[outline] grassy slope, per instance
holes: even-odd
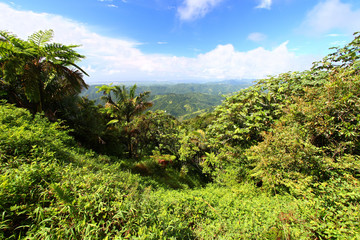
[[[290,196],[272,196],[251,184],[244,184],[230,187],[212,185],[202,188],[196,179],[182,175],[171,169],[163,169],[147,163],[147,167],[153,171],[150,175],[143,177],[132,172],[140,164],[98,155],[77,147],[75,143],[59,125],[50,123],[39,115],[34,118],[27,111],[7,105],[0,105],[0,214],[0,239],[110,239],[114,238],[145,239],[314,239],[323,236],[347,239],[359,237],[359,205],[337,205],[337,209],[328,209],[329,201],[335,200],[336,190],[331,191],[325,196],[306,199],[296,199]]]

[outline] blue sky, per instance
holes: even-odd
[[[352,40],[354,31],[360,31],[360,1],[356,0],[71,0],[0,0],[0,29],[10,31],[25,39],[37,30],[52,29],[56,32],[54,41],[66,44],[80,44],[78,51],[87,56],[80,64],[91,76],[85,80],[90,84],[128,81],[139,82],[171,81],[175,82],[188,81],[198,82],[203,81],[216,81],[228,79],[255,79],[290,71],[299,71],[310,68],[312,62],[320,59],[327,54],[331,46],[341,46]]]

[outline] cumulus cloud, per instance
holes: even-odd
[[[270,9],[272,4],[272,0],[261,0],[259,4],[256,8],[261,8]]]
[[[188,57],[181,57],[158,54],[146,54],[138,49],[139,42],[102,36],[90,30],[86,25],[60,16],[44,13],[37,13],[30,11],[18,11],[5,4],[0,3],[0,20],[3,29],[15,33],[21,38],[25,38],[36,31],[47,29],[53,29],[55,33],[54,41],[66,44],[79,44],[83,45],[78,50],[87,57],[80,65],[92,76],[85,80],[89,83],[97,83],[127,81],[186,80],[204,80],[209,81],[219,79],[263,78],[270,74],[276,74],[292,70],[302,70],[308,67],[314,59],[306,57],[298,57],[287,48],[286,42],[271,50],[260,48],[245,52],[237,51],[232,44],[218,45],[215,49],[192,58]]]
[[[181,20],[190,21],[200,18],[204,17],[204,16],[223,1],[224,0],[184,0],[183,4],[178,9],[178,14]]]
[[[344,33],[352,33],[360,29],[360,9],[353,9],[353,5],[344,3],[339,0],[325,0],[317,4],[312,10],[308,12],[305,19],[298,30],[305,33],[313,35],[317,35],[327,33],[333,30],[336,30]]]
[[[210,78],[219,78],[223,79],[230,78],[262,78],[268,75],[276,74],[287,71],[299,69],[299,65],[304,68],[308,59],[303,58],[303,59],[297,57],[287,49],[288,42],[285,42],[271,50],[267,50],[261,47],[245,52],[236,51],[233,45],[229,44],[225,45],[219,45],[213,50],[205,54],[198,55],[196,62],[200,65],[199,69],[202,69],[202,74]]]
[[[267,36],[265,34],[257,32],[256,32],[249,34],[247,38],[249,40],[256,42],[260,42],[266,40]]]

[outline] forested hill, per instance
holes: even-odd
[[[138,91],[141,92],[146,91],[150,91],[152,95],[158,95],[174,93],[175,94],[200,93],[214,95],[224,95],[235,92],[252,85],[253,80],[229,80],[225,81],[210,83],[203,83],[199,84],[195,83],[187,83],[171,84],[163,85],[159,84],[149,85],[148,86],[144,85],[138,85]]]
[[[160,83],[145,85],[147,84],[137,84],[137,93],[146,91],[150,91],[152,96],[158,95],[171,94],[176,94],[199,93],[215,95],[224,95],[235,92],[252,85],[254,80],[240,80],[242,81],[234,80],[229,80],[225,81],[210,83],[200,83],[202,84],[194,83],[177,83],[179,84]],[[91,99],[96,99],[101,95],[96,93],[99,88],[95,88],[102,85],[90,85],[88,89],[83,90],[81,94],[83,96],[87,96]],[[128,85],[125,83],[116,83],[115,85]]]
[[[231,94],[252,85],[252,80],[244,80],[240,81],[234,80],[228,80],[220,82],[198,84],[194,83],[166,84],[138,85],[136,91],[138,93],[148,91],[150,92],[150,96],[149,100],[153,102],[153,106],[149,109],[153,111],[160,110],[165,111],[180,120],[187,119],[212,110],[216,106],[220,105],[225,98],[224,95],[231,95]],[[86,96],[91,100],[96,100],[96,103],[100,104],[101,93],[97,93],[99,85],[91,85],[89,88],[84,90],[81,94],[82,96]]]
[[[150,98],[153,103],[153,107],[149,108],[153,111],[160,110],[166,111],[169,114],[176,117],[180,120],[187,119],[203,113],[211,111],[215,106],[220,105],[225,98],[219,95],[214,95],[199,93],[194,93],[178,94],[173,93],[169,94],[161,95],[156,95]]]

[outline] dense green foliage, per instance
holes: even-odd
[[[329,186],[322,184],[318,186],[319,196],[309,194],[306,200],[288,195],[279,195],[273,196],[251,184],[244,184],[227,187],[209,186],[205,188],[191,190],[182,185],[183,190],[172,190],[168,187],[182,187],[170,184],[174,179],[178,182],[185,177],[173,178],[177,174],[170,169],[151,169],[164,175],[163,180],[155,177],[141,177],[130,172],[126,161],[117,161],[105,156],[98,156],[88,151],[72,147],[74,142],[57,123],[50,123],[40,115],[33,116],[26,111],[7,105],[1,105],[1,150],[0,207],[2,212],[0,236],[5,239],[16,239],[21,236],[31,240],[44,238],[55,239],[83,238],[93,239],[114,238],[167,239],[171,238],[189,239],[311,239],[323,237],[330,238],[357,238],[359,218],[359,190],[352,185],[352,181],[338,181],[329,182]]]
[[[356,32],[354,41],[330,54],[307,71],[286,73],[260,80],[256,84],[229,97],[213,111],[181,122],[164,111],[145,111],[149,105],[147,92],[135,93],[136,85],[130,88],[106,86],[100,88],[107,102],[106,106],[98,105],[93,101],[75,96],[59,100],[56,117],[63,120],[56,121],[47,115],[27,110],[8,103],[8,91],[3,95],[0,110],[0,239],[277,239],[360,239],[360,233],[360,51],[360,34]],[[25,94],[22,87],[18,94]],[[1,80],[5,82],[2,71]]]

